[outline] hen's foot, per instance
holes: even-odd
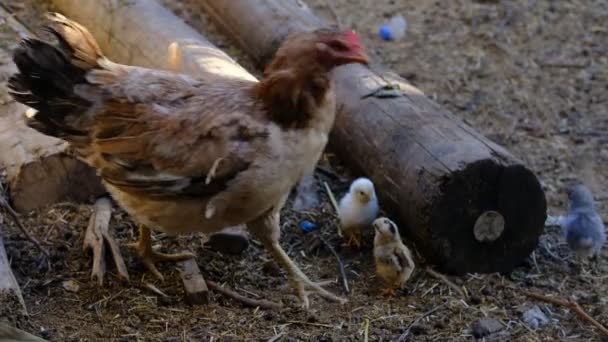
[[[194,257],[194,255],[190,253],[186,253],[168,254],[157,252],[152,249],[150,231],[146,226],[140,225],[140,237],[138,242],[130,243],[126,246],[130,248],[134,249],[142,263],[154,276],[162,281],[164,278],[155,265],[156,262],[165,261],[169,261],[174,262],[186,260]]]
[[[315,293],[328,300],[343,304],[348,301],[344,298],[339,297],[324,289],[321,285],[310,280],[293,262],[277,242],[275,243],[270,243],[269,249],[274,255],[276,259],[285,269],[288,272],[290,281],[293,287],[294,287],[303,307],[308,308],[309,304],[308,293]]]

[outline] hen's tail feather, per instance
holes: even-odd
[[[76,85],[86,83],[85,76],[90,70],[98,67],[97,61],[103,56],[99,47],[90,33],[83,27],[59,14],[53,13],[49,15],[50,23],[45,29],[56,37],[57,41],[55,45],[45,41],[31,38],[23,40],[20,46],[16,49],[13,59],[19,72],[10,78],[9,87],[11,95],[18,101],[37,110],[36,114],[27,120],[29,126],[45,134],[69,140],[70,135],[75,138],[86,135],[86,131],[76,123],[78,118],[91,106],[90,102],[78,96],[74,92]]]

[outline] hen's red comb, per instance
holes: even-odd
[[[358,35],[352,30],[346,30],[345,33],[346,40],[351,44],[358,47],[359,45],[360,47],[360,40]]]

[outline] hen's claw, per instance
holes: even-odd
[[[156,262],[165,261],[170,261],[174,262],[186,260],[194,257],[194,255],[190,253],[185,253],[169,254],[157,252],[152,249],[150,233],[150,230],[142,225],[140,225],[140,237],[138,242],[131,243],[127,244],[128,247],[134,249],[143,265],[145,266],[150,273],[163,282],[164,278],[155,265]]]
[[[309,308],[309,304],[308,293],[316,293],[322,297],[328,300],[340,303],[340,304],[344,304],[348,301],[344,298],[339,297],[324,289],[321,284],[325,284],[327,282],[320,282],[318,283],[310,281],[306,276],[306,280],[298,279],[296,280],[292,279],[291,282],[296,290],[298,297],[302,304],[302,308]]]

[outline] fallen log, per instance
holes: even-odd
[[[400,222],[405,238],[414,242],[426,261],[438,265],[442,272],[460,274],[470,272],[508,272],[523,261],[536,246],[546,217],[546,199],[536,176],[520,161],[503,148],[489,140],[449,112],[430,100],[405,80],[379,66],[370,67],[353,64],[339,67],[335,72],[338,114],[329,147],[355,171],[370,178],[376,183],[383,208]],[[208,15],[262,66],[270,60],[280,43],[291,32],[311,30],[325,25],[301,1],[293,0],[252,1],[248,0],[198,0]]]
[[[16,102],[7,95],[6,81],[2,81],[0,87],[0,168],[6,171],[12,205],[18,212],[27,212],[56,202],[69,200],[80,201],[86,200],[90,195],[99,195],[105,191],[93,169],[66,153],[66,144],[60,140],[43,135],[25,125],[23,120],[27,107]],[[16,20],[4,8],[0,6],[0,17],[17,33],[22,37],[29,35],[27,29]],[[2,67],[2,73],[8,75],[16,72],[16,66],[7,60]]]
[[[154,0],[108,0],[104,1],[90,0],[52,0],[55,9],[70,18],[86,26],[97,40],[105,54],[113,60],[120,63],[181,72],[193,75],[203,75],[207,73],[215,73],[228,74],[234,77],[255,80],[255,78],[222,51],[213,45],[205,38]],[[248,236],[243,226],[229,227],[230,233],[215,233],[211,237],[220,251],[228,249],[233,253],[238,253],[246,249]]]

